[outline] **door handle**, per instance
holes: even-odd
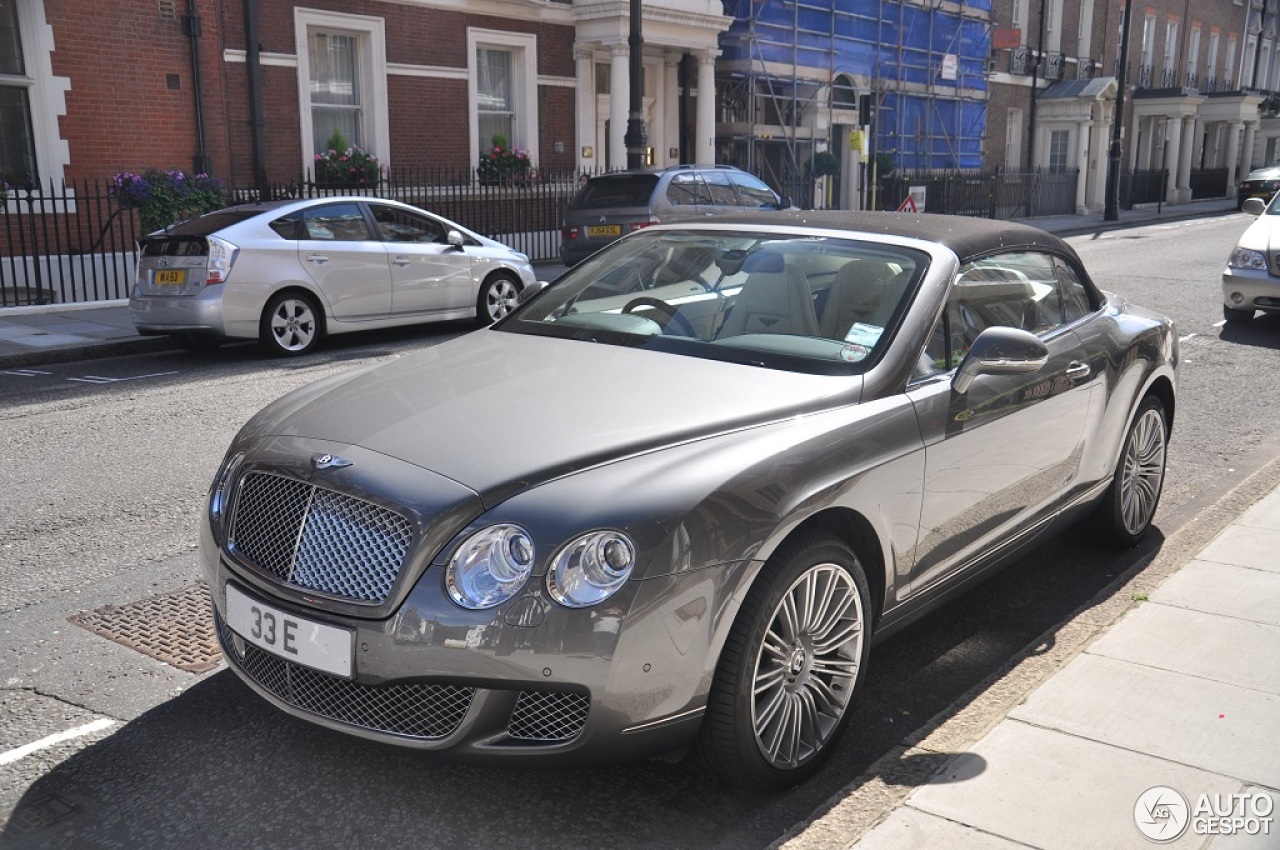
[[[408,257],[402,256],[397,256],[391,261],[396,265],[402,267],[410,265],[411,261]]]
[[[310,262],[321,265],[329,261],[327,256],[320,254],[310,254],[307,258]]]
[[[1066,377],[1073,383],[1079,383],[1088,379],[1092,373],[1091,367],[1086,363],[1075,361],[1068,366],[1066,373]]]

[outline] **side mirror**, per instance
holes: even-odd
[[[528,285],[521,289],[517,296],[517,306],[523,304],[534,297],[548,286],[548,282],[539,280],[532,284]]]
[[[788,196],[780,196],[778,200],[778,205],[777,209],[782,210],[786,210],[792,208],[792,199]]]
[[[452,247],[461,250],[465,244],[464,238],[460,232],[456,230],[449,230],[446,236],[447,244]]]
[[[1038,337],[1024,330],[1000,326],[994,326],[982,331],[971,347],[958,369],[952,384],[953,389],[960,394],[965,394],[978,376],[989,374],[1012,374],[1036,372],[1043,368],[1048,360],[1048,349]]]
[[[1266,203],[1258,198],[1249,198],[1244,201],[1242,207],[1242,211],[1253,216],[1259,216],[1265,211]]]

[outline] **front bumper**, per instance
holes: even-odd
[[[610,600],[626,612],[617,635],[594,630],[591,609],[568,610],[544,600],[539,579],[530,579],[531,590],[495,610],[465,611],[447,599],[438,565],[429,568],[394,615],[384,620],[363,620],[289,603],[258,577],[228,564],[217,552],[205,560],[219,637],[230,666],[261,696],[288,713],[332,729],[380,741],[467,758],[529,758],[574,763],[633,760],[680,749],[692,742],[701,719],[716,652],[730,623],[720,619],[735,588],[759,566],[748,562],[631,583]],[[353,677],[348,680],[279,659],[233,634],[224,621],[227,582],[269,604],[297,616],[351,630],[354,644]]]
[[[1237,309],[1252,309],[1273,312],[1280,312],[1280,278],[1262,270],[1227,268],[1222,275],[1223,302],[1225,306]]]

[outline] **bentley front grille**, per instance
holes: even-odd
[[[549,742],[568,741],[574,739],[582,730],[586,722],[589,708],[589,698],[581,694],[565,692],[533,692],[525,691],[520,694],[509,721],[508,732],[514,739]]]
[[[232,632],[214,611],[227,657],[252,680],[287,704],[319,716],[369,730],[415,738],[432,740],[446,737],[458,727],[471,704],[476,690],[471,687],[419,683],[372,686],[356,683],[280,659],[244,641],[233,646]],[[239,645],[243,645],[243,656],[238,653]]]
[[[404,516],[371,503],[291,478],[265,473],[250,473],[244,477],[236,500],[228,544],[232,550],[288,584],[362,602],[381,603],[387,597],[403,565],[412,538],[413,524]]]

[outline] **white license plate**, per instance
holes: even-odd
[[[348,630],[312,621],[252,599],[229,584],[226,589],[226,620],[231,629],[247,641],[280,658],[349,679],[352,673],[352,633]]]

